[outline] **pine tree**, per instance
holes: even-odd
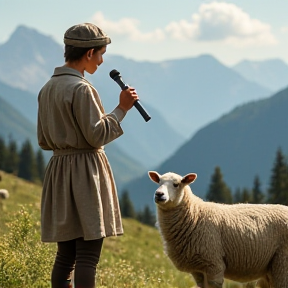
[[[7,150],[4,139],[1,136],[0,139],[0,170],[4,170],[5,168],[5,163],[7,156]]]
[[[138,215],[137,219],[142,223],[147,225],[155,227],[156,219],[155,215],[153,213],[147,204],[144,208],[144,210],[139,212]]]
[[[252,195],[252,191],[246,188],[240,189],[241,188],[237,188],[235,192],[233,197],[233,201],[235,204],[240,203],[252,203],[253,199]]]
[[[242,192],[240,188],[238,187],[235,192],[233,198],[233,203],[242,203]]]
[[[243,189],[241,193],[241,203],[251,203],[252,201],[252,195],[249,190],[250,189],[244,188]]]
[[[258,204],[264,203],[264,199],[265,197],[261,190],[261,183],[259,178],[257,174],[254,179],[252,191],[252,199],[251,203]]]
[[[35,180],[36,173],[36,169],[35,157],[33,149],[30,141],[26,140],[23,144],[20,153],[19,158],[19,167],[18,176],[29,181],[31,181]]]
[[[43,153],[41,149],[40,148],[37,152],[36,157],[36,162],[38,178],[43,182],[45,173],[45,167],[46,167],[44,158]]]
[[[216,167],[215,168],[214,173],[211,177],[211,181],[209,187],[208,192],[206,196],[207,200],[210,201],[220,203],[224,203],[231,204],[232,202],[232,197],[230,189],[228,187],[224,181],[223,178],[220,167],[218,166]]]
[[[8,146],[6,151],[6,155],[4,171],[8,173],[10,173],[17,174],[18,168],[19,158],[17,145],[15,140],[14,140],[10,137]]]
[[[130,199],[128,191],[124,191],[122,194],[122,195],[119,202],[120,202],[120,206],[122,217],[127,218],[136,218],[136,213],[132,202]]]
[[[270,186],[268,191],[269,199],[268,197],[268,202],[274,204],[279,204],[288,205],[288,169],[286,161],[281,149],[279,148],[277,151],[275,160],[274,165],[272,169],[272,174],[270,180]]]

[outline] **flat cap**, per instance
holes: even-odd
[[[111,43],[111,40],[106,33],[104,33],[102,29],[101,29],[95,25],[90,23],[85,23],[81,24],[78,24],[71,27],[65,32],[64,37],[64,42],[66,45],[70,45],[76,47],[88,48],[92,47],[103,46]]]

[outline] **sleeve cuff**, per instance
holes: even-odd
[[[124,118],[125,117],[127,112],[123,110],[117,106],[111,113],[112,114],[114,114],[119,122],[121,122]]]

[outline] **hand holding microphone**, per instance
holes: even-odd
[[[139,98],[135,89],[131,87],[127,87],[127,89],[121,91],[119,99],[119,104],[118,106],[125,111],[126,111],[130,110],[133,106],[135,101],[139,99]]]
[[[118,71],[114,69],[110,73],[110,77],[121,87],[122,91],[120,95],[120,103],[122,98],[124,102],[125,101],[125,97],[124,94],[127,89],[129,89],[130,93],[132,92],[132,95],[137,96],[136,100],[133,104],[142,116],[147,123],[151,118],[149,114],[148,114],[140,103],[138,99],[138,96],[135,89],[130,87],[124,83]],[[131,105],[130,109],[132,107]],[[122,95],[123,92],[123,97]]]

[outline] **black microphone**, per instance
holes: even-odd
[[[128,85],[127,85],[124,83],[120,74],[117,70],[113,69],[110,73],[110,77],[120,86],[122,90],[124,90],[128,89]],[[134,102],[134,106],[139,112],[142,116],[147,123],[151,118],[149,115],[140,103],[139,100],[137,100]]]

